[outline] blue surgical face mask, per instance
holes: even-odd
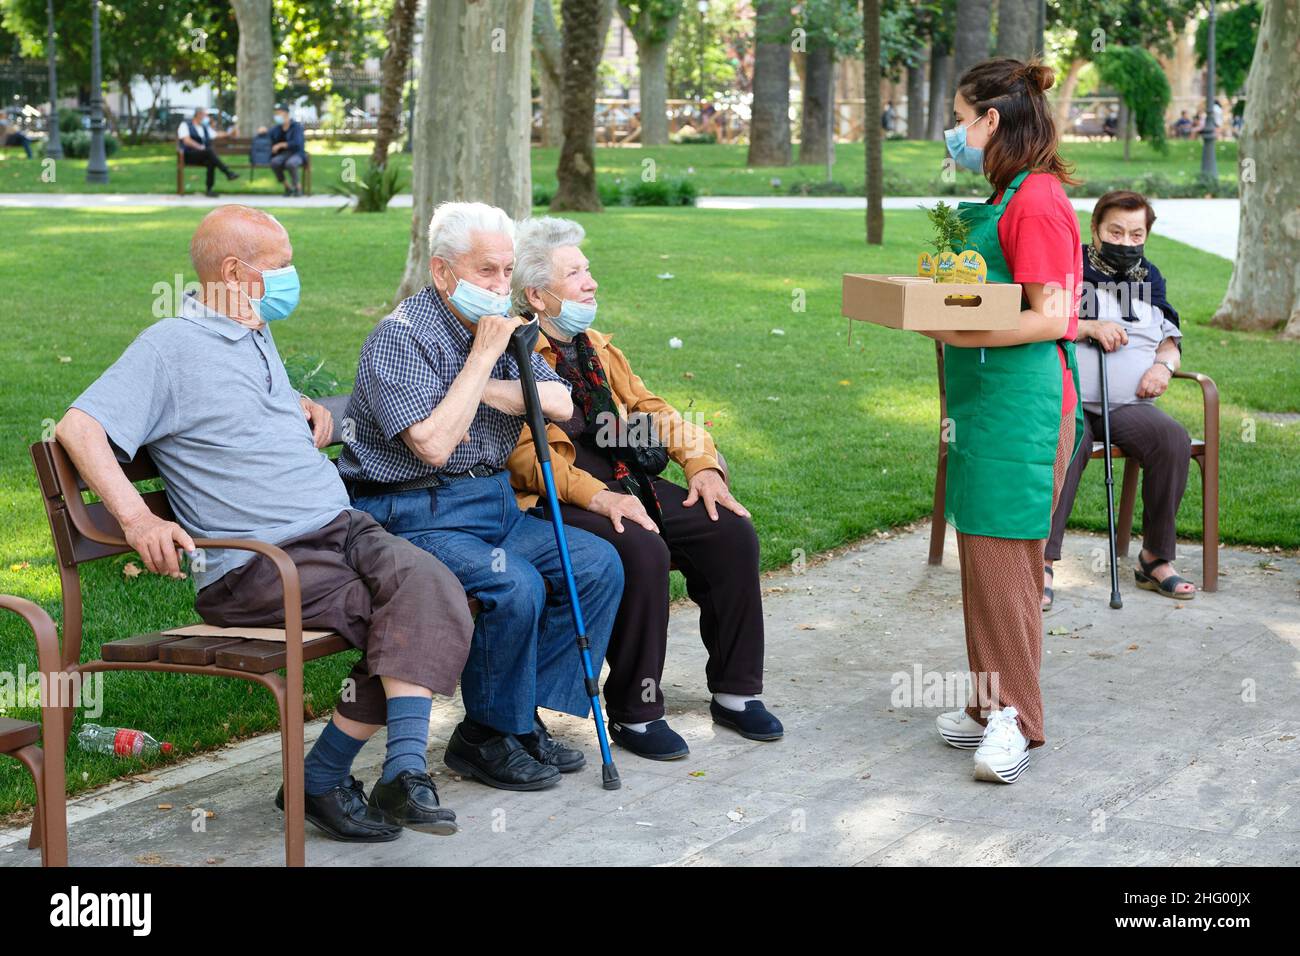
[[[470,322],[475,324],[486,315],[506,315],[511,303],[510,295],[500,295],[476,285],[456,275],[453,270],[452,274],[457,278],[456,288],[449,298],[449,302]]]
[[[967,131],[969,127],[958,126],[945,131],[945,140],[949,154],[957,165],[977,173],[983,173],[984,148],[967,145]],[[971,123],[970,127],[981,121],[985,116],[981,116]]]
[[[566,299],[562,299],[547,290],[542,290],[561,303],[559,314],[548,319],[561,333],[573,337],[586,331],[593,324],[597,311],[597,303],[588,304]]]
[[[301,286],[299,277],[294,266],[290,265],[282,268],[266,270],[259,270],[240,259],[241,263],[259,272],[262,278],[264,289],[262,297],[254,299],[250,297],[249,302],[255,315],[264,322],[270,322],[288,317],[296,308],[299,302]]]

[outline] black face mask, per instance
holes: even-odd
[[[1143,259],[1144,249],[1144,244],[1132,245],[1119,244],[1101,241],[1099,245],[1099,253],[1102,259],[1112,266],[1121,271],[1127,271]]]

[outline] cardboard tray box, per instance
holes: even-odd
[[[896,275],[844,274],[842,282],[842,315],[854,320],[866,321],[892,328],[920,330],[1013,330],[1019,328],[1022,292],[1021,285],[1013,283],[954,284],[934,282],[928,278]]]

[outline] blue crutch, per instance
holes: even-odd
[[[540,405],[531,359],[540,329],[538,321],[529,315],[530,321],[516,329],[511,338],[510,346],[518,364],[527,422],[533,437],[536,456],[541,468],[546,493],[547,511],[552,523],[568,592],[587,693],[590,698],[602,761],[602,785],[607,791],[621,788],[620,776],[612,758],[599,698],[599,685],[591,658],[585,624],[579,599],[553,477],[550,451],[546,433],[546,424]]]

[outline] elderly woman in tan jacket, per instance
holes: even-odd
[[[667,641],[670,563],[684,574],[689,595],[700,607],[700,633],[709,655],[706,670],[713,720],[755,741],[780,739],[784,728],[761,702],[764,645],[758,542],[748,511],[731,495],[712,437],[648,389],[609,337],[590,328],[596,313],[596,282],[579,247],[585,232],[577,222],[549,217],[525,221],[517,228],[513,293],[516,310],[537,315],[541,328],[537,349],[571,386],[575,412],[568,422],[548,425],[553,471],[564,523],[604,537],[615,546],[624,564],[625,588],[606,658],[611,668],[604,689],[613,740],[642,757],[665,760],[687,756],[688,746],[664,719],[662,677]],[[508,464],[521,509],[535,508],[544,488],[530,431],[525,428]],[[687,489],[659,477],[670,458],[684,468]]]

